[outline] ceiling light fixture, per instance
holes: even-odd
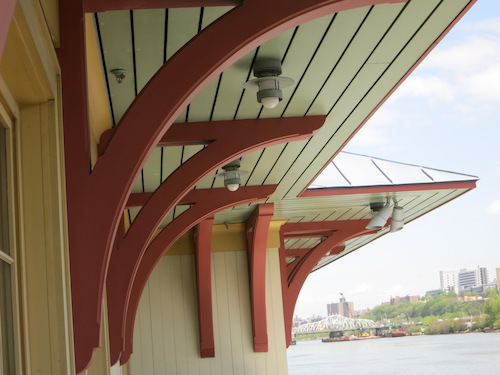
[[[404,223],[404,208],[399,206],[397,201],[394,197],[394,201],[395,205],[393,211],[390,228],[390,232],[394,233],[402,229],[403,229]]]
[[[222,167],[224,172],[216,174],[216,177],[224,177],[224,184],[227,189],[231,191],[236,191],[240,187],[241,183],[241,175],[247,174],[249,172],[245,171],[239,170],[241,161],[241,157]]]
[[[257,100],[266,108],[271,109],[276,107],[282,99],[282,93],[281,89],[291,86],[294,82],[293,79],[286,77],[280,77],[282,71],[281,66],[281,62],[277,60],[265,60],[254,63],[253,72],[256,79],[250,80],[243,85],[244,89],[253,91],[257,91]]]
[[[404,209],[398,205],[396,198],[393,198],[394,203],[394,207],[390,207],[389,197],[386,203],[378,202],[370,203],[370,207],[373,213],[373,217],[366,227],[368,229],[380,229],[384,228],[389,218],[391,218],[390,232],[396,232],[402,229],[404,225]]]
[[[115,77],[118,84],[122,84],[124,79],[126,77],[124,73],[126,72],[125,69],[119,68],[117,69],[113,69],[110,71]]]
[[[370,206],[374,215],[372,219],[366,227],[368,229],[382,229],[386,225],[387,221],[392,214],[392,210],[388,201],[384,206],[383,203],[378,202],[376,203],[371,203]]]

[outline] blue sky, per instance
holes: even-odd
[[[500,268],[500,0],[478,0],[475,5],[354,138],[344,150],[386,159],[479,176],[480,180],[476,189],[413,222],[401,231],[384,237],[312,274],[305,283],[294,313],[300,316],[326,315],[326,304],[338,301],[340,291],[359,309],[375,306],[395,295],[422,295],[427,290],[439,288],[439,270],[455,269],[480,266],[489,268],[491,280],[496,267]]]

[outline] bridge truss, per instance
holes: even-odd
[[[345,317],[341,315],[332,315],[319,321],[305,324],[295,328],[293,331],[294,335],[300,334],[315,333],[325,332],[342,331],[352,330],[373,329],[378,328],[377,324],[373,320],[363,319],[354,319]]]

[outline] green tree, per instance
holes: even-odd
[[[490,299],[486,304],[484,310],[485,314],[487,315],[485,325],[486,327],[495,328],[500,327],[500,296],[497,296]]]

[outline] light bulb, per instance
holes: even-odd
[[[227,184],[226,186],[229,191],[236,191],[239,187],[240,185],[236,183],[231,183],[233,184]]]
[[[265,108],[272,109],[276,107],[279,103],[279,98],[277,97],[266,97],[261,99],[261,103]]]

